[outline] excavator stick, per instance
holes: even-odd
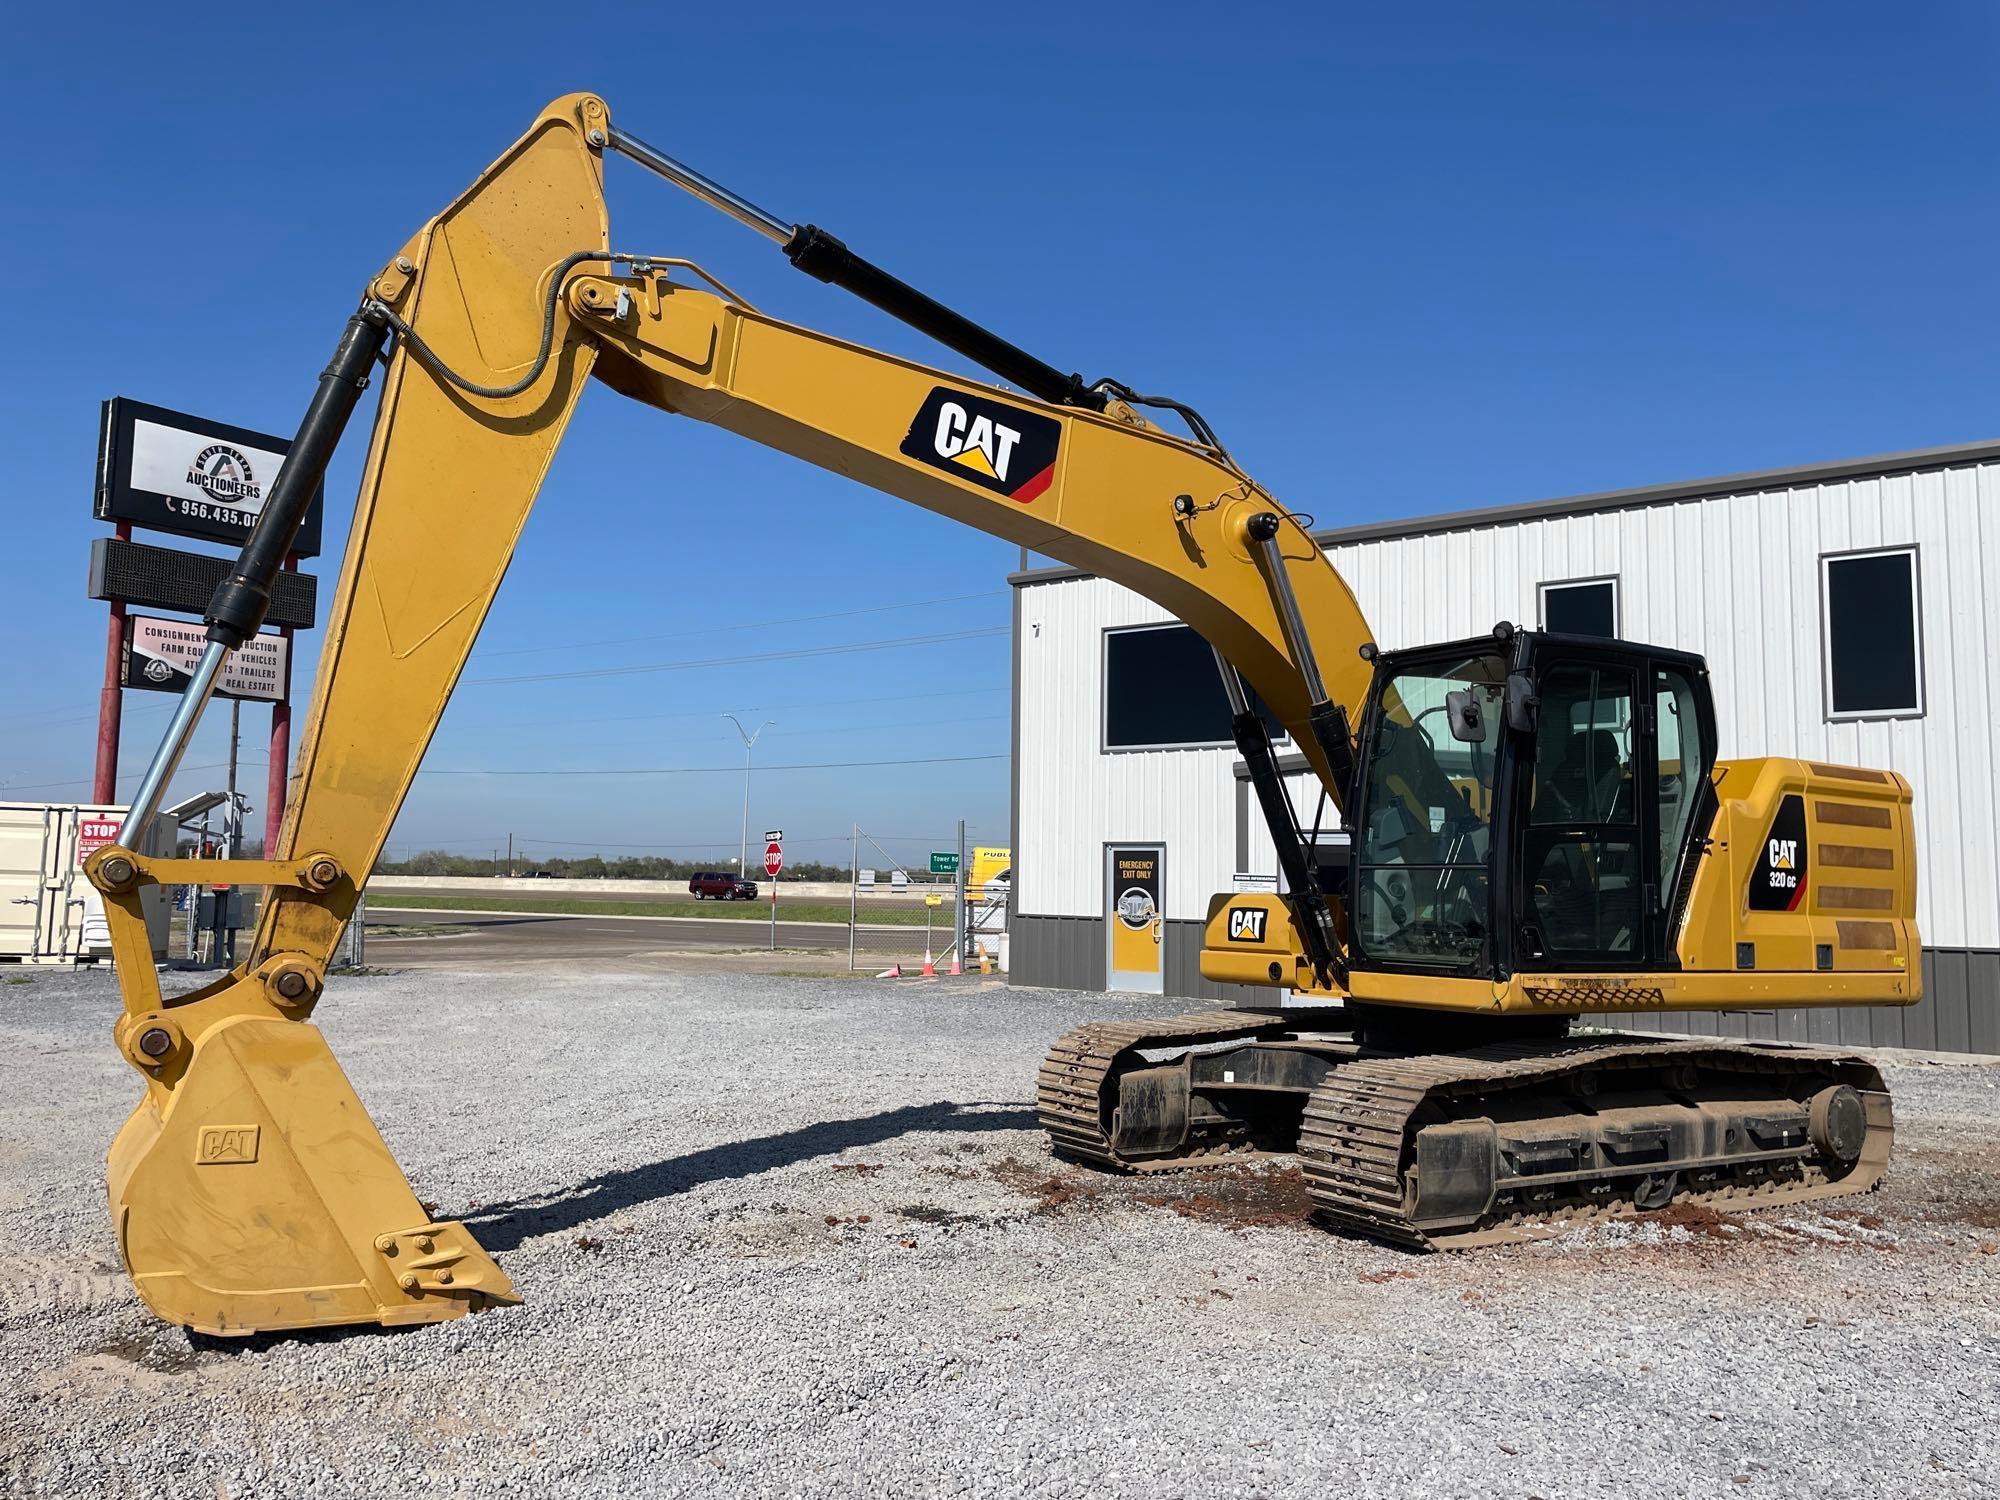
[[[136,795],[118,844],[93,854],[85,872],[104,894],[126,1011],[113,1035],[147,1090],[108,1154],[109,1205],[126,1265],[144,1301],[161,1318],[219,1336],[329,1325],[430,1323],[519,1298],[464,1224],[431,1220],[310,1015],[324,988],[326,968],[463,667],[594,359],[595,345],[576,336],[557,291],[572,266],[605,257],[600,163],[584,138],[598,101],[573,97],[551,106],[524,137],[375,277],[328,370],[257,526],[208,613],[210,649]],[[402,336],[389,363],[284,828],[270,830],[273,859],[199,863],[137,854],[222,659],[261,625],[270,585],[341,431],[392,329]],[[262,919],[245,962],[203,990],[162,997],[137,896],[145,884],[199,881],[268,886]],[[413,346],[479,381],[476,400],[413,365]]]

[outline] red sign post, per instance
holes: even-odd
[[[770,903],[770,950],[776,952],[776,931],[777,877],[783,865],[782,843],[773,837],[767,844],[764,857],[764,868],[771,882]]]

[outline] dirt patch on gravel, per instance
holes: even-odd
[[[1698,1239],[1733,1242],[1742,1240],[1743,1226],[1714,1209],[1702,1204],[1676,1202],[1648,1216],[1648,1220],[1666,1230],[1679,1229]]]
[[[159,1330],[148,1330],[142,1333],[122,1334],[96,1347],[92,1354],[106,1356],[151,1371],[170,1373],[188,1370],[203,1362],[201,1354],[186,1341],[168,1336]]]
[[[1114,1180],[1086,1174],[1075,1168],[1051,1172],[1047,1165],[1035,1165],[1007,1156],[988,1169],[996,1181],[1015,1192],[1035,1200],[1033,1212],[1044,1215],[1095,1208],[1107,1182]]]
[[[1139,1199],[1148,1206],[1163,1208],[1189,1219],[1238,1229],[1258,1227],[1308,1227],[1312,1204],[1303,1172],[1297,1166],[1263,1170],[1247,1168],[1176,1175],[1172,1184],[1178,1191],[1171,1194],[1149,1194]]]
[[[1309,1227],[1310,1199],[1303,1174],[1296,1166],[1205,1168],[1136,1177],[1120,1177],[1074,1168],[1051,1169],[1009,1157],[989,1167],[994,1179],[1016,1193],[1034,1199],[1033,1214],[1049,1215],[1122,1206],[1164,1210],[1193,1221],[1233,1229],[1268,1227]]]
[[[2000,1198],[1974,1199],[1957,1205],[1951,1211],[1952,1221],[1971,1227],[1986,1230],[2000,1230]]]

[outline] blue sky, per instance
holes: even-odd
[[[1,72],[15,125],[0,246],[11,298],[0,434],[10,455],[0,646],[0,796],[87,797],[104,609],[82,598],[99,401],[115,393],[289,433],[366,276],[563,91],[598,89],[622,123],[787,218],[816,220],[874,259],[1057,364],[1190,399],[1282,500],[1333,524],[1995,436],[1998,10],[1947,5],[854,7],[768,5],[708,13],[487,4],[455,24],[422,7],[28,7],[13,19]],[[1007,761],[1008,742],[1007,546],[738,439],[639,408],[600,388],[588,393],[426,771],[557,772],[740,764],[725,710],[774,723],[759,763],[934,759],[932,764],[759,773],[751,822],[786,826],[797,858],[842,856],[851,820],[913,855],[966,817],[978,842],[1005,841]],[[485,852],[514,832],[536,851],[734,848],[741,779],[730,771],[669,776],[422,775],[391,844]],[[616,243],[695,257],[781,316],[951,366],[917,335],[790,269],[770,245],[618,161],[608,180]],[[357,422],[329,477],[328,549],[343,539],[366,430]],[[149,752],[169,700],[128,694],[125,791]],[[477,679],[668,663],[674,670],[508,684]],[[246,783],[261,803],[263,711],[247,709]],[[212,712],[189,766],[219,763],[226,711]],[[800,657],[780,653],[950,634],[960,639]]]

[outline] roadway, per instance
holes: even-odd
[[[541,901],[629,903],[654,902],[692,903],[698,906],[712,904],[695,901],[683,885],[655,892],[605,891],[566,888],[559,891],[522,890],[517,882],[504,890],[470,881],[464,886],[404,888],[385,882],[376,886],[385,901],[407,896],[427,899],[474,898],[481,902],[502,901],[517,895],[530,905]],[[885,888],[859,898],[864,921],[870,910],[904,909],[922,912],[925,890],[918,889],[896,896]],[[780,909],[788,899],[845,909],[850,899],[844,886],[836,895],[796,895],[790,886],[780,886]],[[755,903],[712,903],[736,911],[749,904],[768,905],[769,885],[760,879],[760,895]],[[947,906],[953,901],[953,889],[948,885],[935,888]],[[584,882],[565,882],[565,886],[583,886]]]
[[[367,961],[371,965],[399,968],[668,961],[703,955],[770,956],[771,929],[768,922],[723,918],[642,917],[401,909],[371,906],[368,911]],[[845,923],[790,922],[779,919],[776,942],[782,957],[817,968],[834,961],[845,969],[849,934]],[[862,967],[879,967],[895,957],[921,957],[925,935],[922,927],[861,928]]]

